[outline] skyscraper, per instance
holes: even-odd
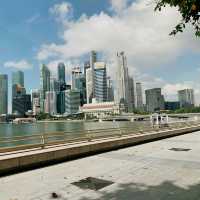
[[[36,115],[40,113],[40,91],[37,89],[35,89],[31,91],[32,106],[32,108],[34,115]]]
[[[113,85],[112,81],[110,77],[107,77],[107,101],[110,102],[114,101],[114,92]]]
[[[79,90],[80,94],[80,101],[81,105],[85,104],[87,102],[86,95],[86,79],[84,74],[82,74],[81,70],[79,67],[77,68],[72,69],[72,89],[74,89]]]
[[[19,86],[24,87],[24,73],[21,71],[15,71],[17,72],[13,72],[12,75],[12,85],[21,85]]]
[[[90,60],[89,64],[88,64],[84,66],[84,70],[86,70],[86,81],[87,99],[87,103],[91,103],[93,98],[94,98],[94,65],[97,61],[97,53],[95,51],[91,51],[90,56]]]
[[[119,104],[124,104],[126,112],[127,111],[129,111],[132,106],[131,104],[130,91],[131,90],[130,87],[134,87],[132,85],[132,81],[129,76],[127,64],[127,60],[125,55],[124,52],[120,52],[122,53],[117,53],[117,65],[116,84],[116,102]],[[131,82],[131,86],[130,84]]]
[[[161,88],[155,88],[153,89],[145,90],[146,98],[146,108],[148,112],[152,112],[159,111],[164,109],[164,97],[161,93]]]
[[[94,65],[94,97],[97,102],[106,102],[107,100],[107,79],[106,64],[103,62],[95,62]]]
[[[79,111],[80,101],[80,94],[79,90],[66,90],[65,93],[65,110],[66,114],[75,114]]]
[[[64,63],[59,63],[58,66],[58,80],[60,83],[60,89],[61,91],[65,90],[66,83],[65,78],[65,67]]]
[[[57,113],[57,95],[55,91],[48,91],[46,92],[45,107],[45,113],[49,113],[49,114],[53,115]]]
[[[178,93],[178,98],[180,103],[180,107],[193,107],[195,103],[194,102],[194,93],[193,89],[185,89],[183,90],[179,90]]]
[[[142,90],[142,86],[140,82],[137,82],[136,85],[136,108],[141,111],[142,109],[143,111],[143,99]]]
[[[133,78],[129,76],[128,78],[128,82],[129,94],[128,106],[128,110],[129,112],[133,112],[133,110],[135,107],[135,93],[134,82]]]
[[[32,106],[31,105],[31,95],[29,94],[24,94],[16,96],[13,99],[13,105],[12,110],[14,114],[17,114],[21,116],[24,116],[27,111],[30,110],[31,110]]]
[[[0,114],[7,114],[8,112],[8,76],[4,74],[0,74]]]
[[[41,67],[40,72],[40,107],[42,112],[44,112],[44,105],[46,97],[46,92],[49,91],[50,91],[50,71],[47,66],[43,64]]]

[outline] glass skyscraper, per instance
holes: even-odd
[[[4,74],[0,74],[0,114],[7,114],[8,112],[8,76]]]
[[[106,102],[107,100],[107,79],[106,66],[104,62],[96,62],[94,65],[94,96],[97,102]]]
[[[41,111],[44,112],[44,105],[46,97],[46,92],[49,91],[50,91],[50,71],[47,66],[43,64],[40,70],[40,103]]]
[[[58,80],[60,83],[60,89],[61,91],[65,90],[66,81],[65,80],[65,67],[64,63],[59,63],[58,66]]]
[[[21,85],[19,86],[24,87],[24,73],[21,71],[15,71],[17,72],[13,72],[12,75],[12,85]]]

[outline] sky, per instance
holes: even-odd
[[[95,50],[100,53],[99,60],[106,60],[109,75],[116,80],[115,72],[116,68],[116,51],[124,51],[127,56],[129,71],[136,81],[142,82],[144,89],[156,87],[161,87],[166,100],[177,100],[177,90],[187,88],[194,88],[196,104],[200,104],[200,39],[195,38],[193,28],[189,24],[184,32],[174,37],[168,34],[179,21],[180,17],[176,9],[167,7],[161,12],[154,12],[155,5],[153,0],[63,0],[47,0],[43,1],[35,0],[2,0],[0,10],[0,73],[5,73],[9,75],[9,80],[11,80],[11,72],[19,69],[24,71],[25,75],[25,86],[29,92],[30,89],[39,88],[39,69],[42,63],[47,64],[51,70],[53,75],[56,75],[56,69],[58,62],[64,62],[66,65],[66,77],[70,77],[71,68],[77,66],[83,66],[83,62],[88,60],[89,52]],[[11,81],[9,81],[9,88],[11,88]]]

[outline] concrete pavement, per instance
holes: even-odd
[[[67,162],[35,170],[0,178],[0,200],[47,200],[51,199],[72,200],[88,200],[92,199],[111,200],[200,200],[200,132],[195,132],[184,135],[158,141],[119,150],[88,157]],[[91,184],[84,185],[85,190],[72,183],[91,177],[112,182],[114,183],[99,190],[91,189],[87,189]]]

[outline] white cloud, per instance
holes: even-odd
[[[4,67],[9,68],[13,68],[21,70],[24,70],[32,68],[33,66],[32,64],[25,60],[22,60],[18,61],[8,61],[4,63]]]
[[[55,15],[58,20],[65,20],[69,17],[72,17],[73,11],[73,9],[71,3],[67,2],[63,2],[59,4],[55,4],[52,8],[49,9],[50,14]]]
[[[113,54],[117,51],[125,51],[131,64],[137,65],[154,66],[164,62],[168,62],[180,55],[187,49],[192,51],[199,44],[195,39],[191,40],[192,36],[188,31],[176,37],[169,36],[168,34],[179,20],[180,16],[176,10],[171,8],[167,8],[161,12],[154,12],[154,5],[147,5],[146,0],[140,0],[131,4],[131,5],[124,9],[121,15],[116,14],[111,16],[104,12],[88,17],[84,15],[80,17],[80,19],[72,21],[66,27],[63,25],[64,30],[62,34],[63,43],[59,44],[54,43],[48,44],[43,44],[37,56],[38,60],[44,60],[49,58],[64,59],[75,57],[76,58],[85,54],[94,49],[98,51],[102,51],[108,54]],[[59,8],[64,6],[55,5],[54,12],[59,13],[63,13]],[[63,24],[67,21],[68,23],[68,19],[63,19]]]
[[[117,13],[121,13],[127,6],[127,0],[110,0],[111,5],[111,9]]]
[[[154,4],[150,4],[145,0],[138,0],[128,5],[129,0],[110,0],[111,4],[111,9],[115,11],[114,14],[110,15],[104,12],[100,12],[89,17],[84,14],[78,19],[70,19],[67,17],[73,8],[56,4],[50,12],[58,17],[62,22],[61,27],[63,31],[61,36],[62,42],[58,44],[53,42],[50,44],[43,44],[40,49],[37,55],[38,60],[53,60],[52,62],[59,60],[67,61],[68,60],[78,59],[92,50],[103,52],[107,61],[110,60],[108,64],[109,70],[107,71],[113,72],[116,66],[115,61],[115,55],[117,51],[125,51],[128,59],[129,70],[143,83],[145,89],[155,87],[163,87],[164,94],[169,93],[167,97],[174,99],[175,95],[175,91],[180,83],[173,85],[159,77],[154,77],[144,73],[140,73],[141,69],[145,72],[145,68],[162,66],[163,63],[169,63],[185,53],[190,52],[199,52],[200,49],[199,40],[193,37],[192,29],[188,28],[184,33],[180,34],[174,37],[168,35],[173,28],[180,20],[180,16],[176,9],[174,9],[167,7],[161,12],[154,12]],[[195,83],[191,84],[195,90],[195,94],[199,93]],[[65,9],[60,8],[65,7]],[[114,73],[109,73],[113,75]]]

